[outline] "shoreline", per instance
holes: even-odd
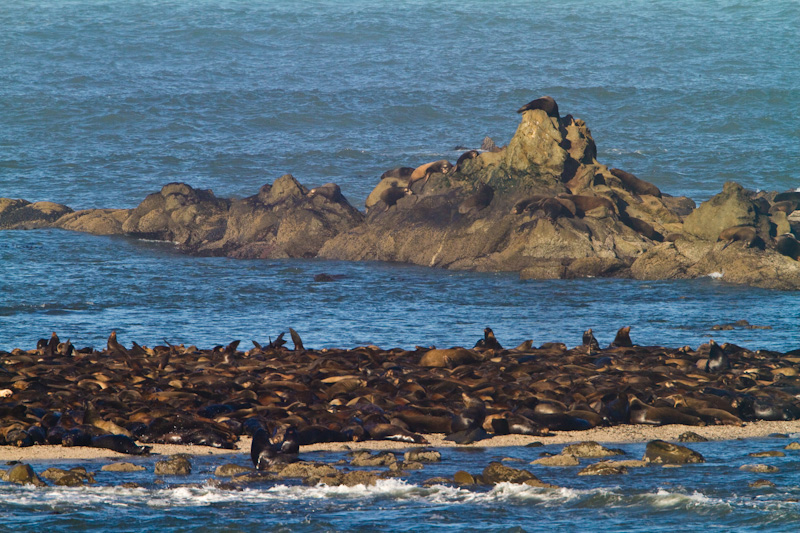
[[[502,435],[465,445],[458,445],[445,439],[445,434],[424,434],[430,444],[418,444],[386,440],[372,440],[357,442],[341,442],[319,443],[300,447],[300,459],[303,460],[303,454],[313,452],[342,452],[358,450],[370,450],[377,451],[416,448],[482,448],[523,447],[534,442],[540,442],[544,445],[567,444],[585,441],[595,441],[601,443],[643,443],[653,440],[677,441],[682,432],[692,431],[712,441],[762,438],[776,433],[785,434],[800,433],[800,420],[792,421],[759,421],[747,423],[743,426],[720,425],[708,426],[690,426],[674,424],[661,426],[639,425],[624,425],[609,427],[598,427],[583,431],[567,431],[553,432],[553,436]],[[76,460],[107,459],[118,461],[146,457],[125,454],[107,449],[87,447],[67,447],[56,445],[38,445],[24,448],[9,446],[0,446],[0,462],[16,461],[27,462],[33,461],[52,462]],[[146,444],[152,447],[151,456],[165,456],[177,454],[187,454],[195,456],[227,456],[244,454],[249,465],[250,437],[242,437],[236,444],[236,449],[222,449],[204,446],[164,444]]]

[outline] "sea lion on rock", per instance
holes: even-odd
[[[640,179],[632,174],[616,168],[613,168],[609,170],[612,175],[616,177],[622,182],[625,189],[635,194],[642,195],[650,195],[661,198],[662,194],[661,191],[655,185]]]
[[[558,198],[566,199],[572,202],[575,206],[577,210],[577,216],[582,217],[588,212],[600,208],[604,208],[608,210],[608,214],[613,214],[617,212],[616,207],[612,201],[606,197],[600,196],[574,195],[562,193],[558,195]]]
[[[649,239],[656,242],[663,242],[665,237],[651,225],[643,220],[634,217],[626,216],[624,220],[624,223],[636,231],[636,232]]]
[[[399,167],[392,169],[385,172],[381,175],[381,179],[391,178],[406,179],[410,178],[415,169],[411,167]]]
[[[307,196],[311,198],[316,196],[320,196],[337,203],[346,203],[346,198],[342,195],[340,187],[334,183],[327,183],[325,184],[310,190]]]
[[[797,209],[798,203],[794,201],[789,200],[785,200],[780,202],[775,202],[769,209],[769,214],[771,215],[777,212],[782,212],[788,215],[792,213]]]
[[[455,167],[453,172],[458,172],[464,162],[475,158],[479,156],[480,152],[477,150],[470,150],[463,153],[458,159]]]
[[[718,237],[717,241],[727,241],[722,248],[722,251],[734,242],[743,242],[747,248],[759,248],[763,250],[766,246],[764,241],[757,233],[756,228],[749,226],[733,226],[723,230]]]
[[[630,401],[629,408],[630,422],[636,424],[662,425],[673,424],[677,424],[701,426],[706,424],[701,418],[683,413],[677,409],[669,407],[653,407],[635,398]]]
[[[530,205],[535,204],[550,197],[543,195],[533,195],[533,196],[524,198],[516,202],[512,208],[512,214],[520,214],[525,212]]]
[[[410,176],[408,186],[410,188],[412,184],[420,180],[423,180],[423,185],[429,179],[430,175],[438,173],[447,174],[453,170],[453,166],[448,160],[440,160],[424,164],[416,168]]]
[[[780,235],[776,238],[775,247],[776,251],[785,256],[791,257],[792,259],[797,260],[800,258],[800,244],[793,234],[788,233]]]
[[[393,185],[386,189],[380,194],[379,199],[386,205],[386,209],[396,205],[397,201],[406,196],[412,194],[411,190],[407,187],[400,187]]]
[[[785,201],[793,201],[800,205],[800,191],[792,190],[794,191],[788,191],[779,193],[774,197],[773,202],[777,203]]]
[[[529,102],[518,109],[516,113],[522,113],[526,111],[539,109],[544,111],[548,116],[559,119],[559,115],[558,106],[555,100],[549,96],[544,96]]]
[[[273,433],[273,438],[270,438],[264,426],[257,428],[253,436],[251,447],[251,460],[257,470],[263,470],[276,463],[296,461],[299,450],[299,444],[296,429],[292,427],[285,428],[282,432],[278,429]]]
[[[486,184],[481,184],[475,193],[463,201],[458,208],[458,212],[463,215],[473,212],[477,212],[489,206],[494,196],[494,189],[490,186]]]
[[[600,350],[599,344],[594,336],[591,327],[583,333],[582,340],[582,344],[592,350]]]

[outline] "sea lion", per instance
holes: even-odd
[[[407,187],[409,188],[416,182],[423,179],[423,185],[429,179],[430,175],[438,173],[447,174],[453,170],[453,166],[448,160],[440,160],[424,164],[416,168],[409,177],[409,181]]]
[[[263,470],[276,463],[289,462],[293,462],[297,460],[297,455],[299,451],[299,446],[297,432],[294,427],[290,426],[282,431],[277,427],[271,439],[264,427],[259,427],[253,435],[251,447],[251,460],[257,470]]]
[[[558,106],[555,100],[549,96],[544,96],[529,102],[518,109],[516,113],[522,113],[525,111],[542,109],[548,116],[559,119],[559,115]]]
[[[693,416],[682,412],[677,409],[669,407],[655,407],[644,403],[637,398],[633,398],[630,402],[629,409],[630,422],[636,424],[662,425],[673,424],[678,424],[700,426],[706,425],[704,421],[699,417]]]
[[[600,350],[599,344],[594,336],[591,327],[583,333],[582,340],[582,344],[592,350]]]
[[[710,349],[708,359],[705,366],[705,372],[715,372],[729,370],[731,367],[730,361],[724,350],[712,339],[709,342]]]
[[[140,446],[136,444],[134,440],[127,436],[119,434],[105,434],[91,438],[91,447],[108,449],[122,453],[133,455],[148,455],[152,448],[148,446]]]
[[[793,190],[779,193],[773,198],[773,202],[777,203],[785,201],[791,201],[800,204],[800,191]]]
[[[314,198],[316,196],[320,196],[337,203],[342,203],[346,202],[346,198],[342,195],[340,187],[334,183],[326,183],[326,184],[313,188],[309,191],[307,196],[310,198]]]
[[[549,197],[545,195],[533,195],[533,196],[524,198],[516,202],[512,208],[512,214],[520,214],[526,211],[529,206],[536,203],[541,201]]]
[[[448,349],[433,349],[425,353],[420,360],[419,365],[425,367],[444,368],[442,367],[453,368],[464,364],[476,362],[480,358],[477,354],[471,351],[461,347],[455,347]]]
[[[461,215],[479,211],[489,206],[494,196],[494,189],[490,186],[486,184],[482,184],[478,187],[477,191],[459,204],[458,211]]]
[[[475,158],[479,156],[480,152],[477,150],[470,150],[463,153],[458,159],[455,167],[453,172],[458,172],[464,162]]]
[[[776,202],[772,204],[768,211],[770,215],[774,214],[777,212],[783,212],[788,215],[792,213],[797,210],[798,204],[797,202],[789,200],[783,200],[785,201]]]
[[[662,197],[661,191],[653,184],[640,179],[632,174],[617,168],[613,168],[608,171],[620,180],[626,190],[638,195],[651,195],[657,197]]]
[[[411,167],[399,167],[392,169],[385,172],[381,175],[381,180],[388,178],[409,179],[415,169]]]
[[[609,348],[624,347],[632,347],[633,345],[629,335],[631,327],[630,326],[626,326],[619,329],[612,343],[610,344]]]
[[[722,248],[722,251],[734,242],[743,242],[747,248],[759,248],[763,250],[766,245],[762,238],[758,235],[756,229],[750,226],[735,226],[724,229],[718,236],[718,241],[727,241]]]
[[[484,350],[492,349],[495,350],[501,350],[503,349],[499,342],[496,338],[494,333],[492,329],[487,326],[484,330],[484,338],[477,341],[474,347],[475,349]]]
[[[484,402],[478,398],[471,397],[462,392],[462,397],[465,407],[462,411],[452,416],[451,431],[456,432],[473,429],[482,426],[486,415],[486,408]]]
[[[777,236],[775,243],[775,249],[782,255],[790,257],[797,261],[800,256],[800,244],[793,234],[788,233]]]
[[[543,218],[553,222],[560,218],[571,218],[574,216],[572,211],[559,199],[552,197],[547,197],[537,202],[530,203],[525,207],[525,211],[530,213],[537,218]]]
[[[407,187],[399,187],[393,184],[392,186],[382,191],[379,197],[380,201],[385,204],[387,210],[391,207],[396,205],[398,200],[408,195],[412,194],[411,190]]]
[[[633,229],[638,233],[651,240],[657,242],[664,242],[664,236],[648,223],[636,217],[626,216],[624,219],[624,223]]]
[[[588,212],[598,208],[605,207],[611,215],[617,212],[616,207],[612,201],[606,197],[600,196],[574,195],[563,193],[558,195],[558,198],[566,199],[572,202],[575,206],[577,210],[577,216],[582,217]]]

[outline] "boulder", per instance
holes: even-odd
[[[484,483],[493,485],[504,482],[519,484],[525,484],[536,487],[553,487],[553,486],[543,482],[530,472],[522,469],[517,469],[503,465],[501,462],[493,461],[482,472],[481,477]]]
[[[683,446],[670,443],[660,440],[654,440],[647,443],[645,454],[643,458],[644,461],[655,463],[671,464],[701,463],[706,461],[701,454]]]
[[[171,455],[167,460],[156,461],[154,471],[156,475],[190,475],[192,468],[191,463],[186,455],[183,454]]]
[[[624,451],[617,449],[610,449],[605,447],[594,441],[588,441],[566,446],[562,451],[562,454],[568,454],[576,457],[587,458],[600,458],[619,455],[624,455]]]
[[[579,460],[575,456],[567,454],[559,454],[561,455],[546,456],[532,461],[531,464],[543,466],[575,466],[579,465]]]
[[[589,465],[582,469],[578,473],[579,476],[597,475],[613,475],[628,474],[628,469],[624,466],[604,461]]]
[[[18,484],[29,484],[40,487],[46,485],[34,471],[30,465],[26,464],[17,464],[2,475],[2,480],[6,482]]]
[[[46,201],[32,203],[26,200],[5,198],[0,198],[0,230],[17,229],[32,229],[49,227],[61,217],[73,211],[72,209],[64,205]]]
[[[733,182],[726,182],[723,187],[723,191],[702,204],[694,211],[685,218],[683,227],[685,232],[697,238],[707,241],[715,241],[724,229],[735,226],[755,226],[757,222],[758,210],[750,196],[740,184]]]
[[[140,465],[136,465],[132,463],[126,462],[118,462],[105,465],[101,467],[101,471],[120,472],[134,472],[145,471],[147,467]]]

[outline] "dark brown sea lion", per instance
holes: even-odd
[[[731,367],[730,361],[724,350],[712,339],[709,341],[710,349],[708,359],[705,366],[705,372],[716,372],[729,370]]]
[[[484,330],[484,337],[475,344],[474,348],[480,350],[486,350],[490,349],[497,350],[501,350],[503,349],[496,337],[492,329],[487,326]]]
[[[551,96],[544,96],[531,101],[524,105],[517,110],[517,113],[522,113],[525,111],[541,109],[550,117],[559,118],[559,112],[557,103]]]
[[[625,189],[637,195],[652,195],[660,198],[662,195],[661,191],[653,184],[640,179],[632,174],[617,168],[613,168],[609,170],[611,174],[618,178],[622,182]]]
[[[776,238],[775,245],[775,249],[781,254],[796,260],[800,257],[800,244],[793,234],[789,233],[780,235]]]
[[[410,188],[412,184],[420,180],[424,180],[423,183],[426,183],[430,176],[430,175],[438,173],[447,174],[453,170],[453,166],[448,160],[440,160],[428,163],[427,163],[420,166],[415,169],[409,178],[409,182],[407,186]]]
[[[769,209],[769,214],[773,214],[777,212],[783,212],[788,215],[792,213],[797,210],[798,204],[797,202],[789,200],[783,200],[785,201],[775,202]]]
[[[106,434],[97,436],[91,438],[91,447],[108,449],[122,453],[133,455],[146,455],[150,453],[151,447],[147,446],[140,446],[136,444],[134,440],[127,436],[116,434]]]
[[[387,209],[395,205],[399,199],[411,194],[411,190],[407,187],[400,187],[393,185],[383,191],[382,191],[379,197],[380,201],[384,203]]]
[[[459,204],[458,211],[461,214],[465,214],[477,212],[489,206],[494,196],[494,189],[490,186],[486,184],[481,184],[475,193]]]
[[[535,195],[528,197],[524,198],[516,202],[512,208],[512,214],[520,214],[526,211],[529,206],[536,203],[541,201],[549,197],[545,195]]]
[[[454,170],[454,172],[458,172],[464,162],[475,158],[479,156],[480,152],[477,150],[471,150],[464,152],[458,159]]]
[[[464,364],[476,362],[480,358],[476,353],[461,347],[455,347],[448,349],[434,349],[426,352],[420,360],[419,365],[423,367],[442,367],[453,368]]]
[[[701,426],[706,424],[701,418],[683,413],[677,409],[669,407],[654,407],[644,403],[637,398],[630,400],[629,414],[631,423],[638,424],[663,425],[672,424],[677,424]]]
[[[309,191],[307,196],[310,198],[314,198],[316,196],[320,196],[337,203],[342,203],[346,202],[346,198],[342,195],[340,187],[334,183],[327,183],[325,184],[314,188]]]
[[[410,178],[415,169],[411,167],[398,167],[393,169],[392,169],[385,172],[381,175],[381,179],[391,178],[395,178],[404,179]]]
[[[636,217],[626,216],[624,220],[625,224],[632,228],[638,233],[651,240],[657,242],[664,242],[664,236],[648,223]]]
[[[766,245],[762,238],[757,233],[756,228],[749,226],[733,226],[726,229],[719,233],[718,241],[727,241],[722,248],[723,250],[731,244],[735,242],[743,242],[747,248],[757,248],[764,249]]]
[[[583,333],[582,342],[583,346],[585,346],[593,350],[600,350],[599,344],[594,336],[591,327]]]
[[[630,326],[626,326],[619,329],[616,334],[615,338],[609,347],[611,348],[622,347],[632,347],[633,345],[630,336]]]
[[[791,201],[800,204],[800,191],[796,191],[788,191],[779,193],[774,197],[773,202],[777,203],[785,201]]]
[[[607,209],[611,214],[616,213],[616,207],[610,199],[600,196],[577,195],[565,194],[559,194],[558,197],[569,200],[574,204],[577,209],[577,216],[583,217],[586,213],[595,209],[603,207]]]

